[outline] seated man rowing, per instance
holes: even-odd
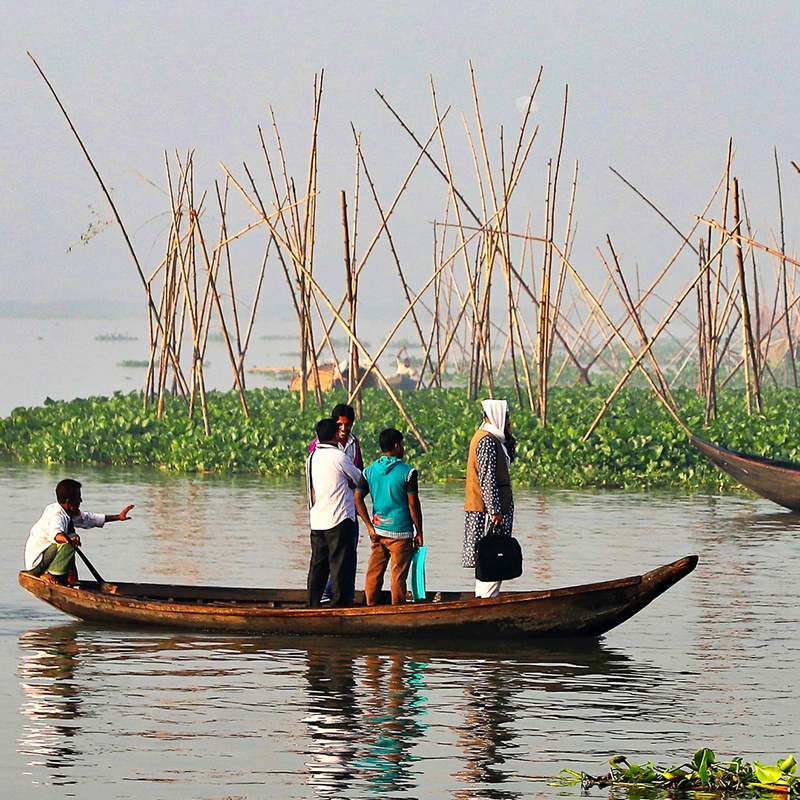
[[[49,582],[67,585],[77,584],[77,572],[75,566],[75,550],[81,546],[81,541],[74,528],[85,528],[102,527],[107,522],[129,520],[128,513],[135,506],[129,505],[119,514],[100,514],[81,511],[81,483],[72,479],[64,479],[56,485],[57,502],[47,506],[39,519],[30,530],[25,549],[25,565],[26,571]]]

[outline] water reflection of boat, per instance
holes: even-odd
[[[477,800],[484,797],[493,800],[515,800],[523,795],[519,792],[502,785],[510,778],[504,765],[508,756],[515,749],[516,729],[516,716],[519,711],[517,696],[519,690],[518,677],[513,665],[498,661],[487,666],[480,680],[464,685],[464,719],[455,732],[465,757],[460,770],[455,776],[469,784],[469,789],[457,791],[453,796],[458,800]]]
[[[21,656],[19,673],[26,700],[21,709],[21,714],[25,718],[24,733],[19,744],[21,750],[51,772],[51,781],[56,784],[68,784],[74,782],[66,775],[81,755],[76,743],[78,729],[76,722],[82,715],[82,699],[74,678],[80,657],[74,626],[63,626],[48,630],[32,630],[22,634],[19,641]]]
[[[426,712],[424,690],[427,659],[418,657],[413,653],[397,651],[388,654],[369,652],[364,657],[364,685],[366,693],[361,723],[363,731],[359,767],[371,789],[377,793],[412,791],[417,787],[412,765],[419,759],[412,752],[416,743],[423,737],[428,726],[422,721]]]
[[[280,781],[311,797],[429,796],[432,767],[453,788],[452,797],[501,798],[528,797],[518,773],[530,761],[530,732],[542,721],[546,730],[579,710],[600,727],[644,714],[662,692],[670,701],[659,722],[676,713],[676,695],[661,669],[596,640],[487,643],[476,647],[458,642],[402,642],[304,637],[252,637],[233,634],[107,629],[73,623],[28,631],[20,639],[23,663],[30,658],[30,674],[48,685],[30,708],[20,749],[31,755],[35,778],[74,783],[85,778],[86,757],[101,751],[114,782],[121,761],[129,779],[163,785],[185,774],[188,781],[226,781],[226,793],[244,796],[255,781],[276,775],[273,794],[281,795]],[[60,722],[61,700],[67,687],[80,712]],[[55,672],[40,676],[40,666],[53,664]]]
[[[692,435],[692,444],[721,470],[752,491],[761,496],[794,511],[800,511],[800,464],[772,459],[726,449]]]
[[[359,710],[355,697],[357,688],[354,673],[354,655],[332,651],[309,651],[307,656],[308,712],[303,720],[307,725],[311,742],[307,752],[309,759],[305,764],[308,774],[307,782],[316,794],[325,797],[337,797],[351,785],[355,774],[353,763],[359,744]]]
[[[47,582],[21,571],[18,582],[35,596],[70,615],[85,621],[178,629],[213,630],[271,634],[433,638],[468,641],[599,636],[630,618],[695,568],[698,556],[689,556],[642,575],[574,587],[528,592],[505,592],[495,598],[476,599],[471,592],[429,592],[425,601],[398,606],[385,605],[319,609],[305,607],[306,594],[303,590],[258,589],[130,583],[111,584],[85,581],[77,589]],[[363,602],[363,593],[358,592],[356,602]]]
[[[390,792],[417,788],[409,766],[416,760],[409,752],[426,727],[417,720],[424,712],[423,699],[419,694],[420,674],[426,665],[409,654],[398,652],[389,654],[345,648],[332,650],[311,642],[305,652],[307,664],[306,677],[308,684],[308,713],[303,721],[307,723],[310,742],[307,752],[309,759],[305,764],[308,774],[307,782],[317,794],[327,797],[340,796],[356,782],[365,783],[373,792]]]

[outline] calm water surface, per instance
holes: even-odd
[[[0,472],[6,514],[0,630],[0,686],[2,690],[3,796],[214,799],[231,798],[510,798],[578,796],[578,790],[549,787],[548,780],[566,766],[601,774],[610,755],[623,752],[632,760],[680,761],[706,745],[721,755],[773,762],[800,747],[796,732],[800,709],[794,682],[800,662],[800,518],[759,499],[666,494],[517,492],[517,529],[527,557],[525,573],[514,588],[547,588],[636,574],[689,553],[700,554],[698,570],[600,642],[487,648],[474,643],[455,648],[405,641],[383,642],[156,633],[83,626],[34,599],[16,584],[25,536],[62,476],[58,470],[4,465]],[[128,502],[136,503],[135,520],[84,533],[84,549],[105,578],[112,579],[294,587],[303,586],[308,557],[306,514],[299,484],[230,477],[175,477],[152,471],[97,469],[74,475],[84,482],[85,509],[116,513]],[[459,487],[423,488],[430,588],[455,589],[470,586],[469,574],[459,567],[462,496]],[[368,551],[362,541],[359,584]]]

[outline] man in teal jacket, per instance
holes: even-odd
[[[365,595],[368,606],[379,604],[385,570],[391,560],[391,592],[393,605],[406,603],[407,578],[415,547],[421,547],[423,543],[422,516],[418,493],[418,474],[416,469],[402,461],[404,454],[403,433],[390,427],[381,432],[379,439],[382,457],[364,470],[363,476],[355,491],[354,500],[359,515],[367,526],[371,542],[371,551],[365,583]],[[365,497],[368,493],[372,496],[373,512],[371,518],[366,508]]]

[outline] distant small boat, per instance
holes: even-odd
[[[349,363],[345,360],[338,363],[331,361],[318,362],[316,373],[310,367],[307,372],[306,389],[313,391],[318,376],[321,389],[327,391],[334,389],[342,389],[348,386]],[[411,359],[404,346],[396,357],[396,370],[394,374],[384,376],[388,384],[394,389],[415,389],[418,377],[418,372],[413,366]],[[363,383],[364,389],[373,387],[382,388],[383,384],[374,372],[370,371]],[[302,379],[299,370],[292,370],[292,377],[289,387],[290,391],[299,391],[302,383]],[[359,367],[359,381],[364,377],[365,371],[364,367]]]
[[[307,371],[306,384],[307,390],[313,391],[318,375],[320,387],[324,391],[329,391],[333,389],[343,389],[347,387],[349,370],[346,360],[339,363],[330,361],[318,362],[316,373],[310,366]],[[299,370],[293,370],[292,377],[289,387],[290,391],[299,391],[302,384],[302,378]],[[377,375],[370,373],[364,383],[364,388],[376,387],[380,385]],[[359,379],[365,375],[364,367],[359,367]]]
[[[353,636],[416,640],[421,638],[470,642],[599,636],[630,618],[694,569],[699,557],[691,555],[641,575],[579,586],[541,591],[503,592],[497,598],[477,599],[472,592],[427,592],[425,601],[401,605],[355,606],[347,608],[307,608],[305,590],[257,589],[82,581],[79,589],[50,583],[22,571],[18,582],[33,595],[69,615],[88,622],[142,626],[151,628],[225,631],[246,634]],[[357,592],[356,603],[363,603],[363,592]]]
[[[396,358],[396,369],[395,374],[387,377],[387,381],[393,389],[408,390],[416,389],[419,375],[406,348],[402,347]]]
[[[691,439],[693,445],[720,469],[744,486],[759,495],[791,510],[800,512],[800,464],[784,461],[770,459],[727,449],[700,439],[692,434]]]

